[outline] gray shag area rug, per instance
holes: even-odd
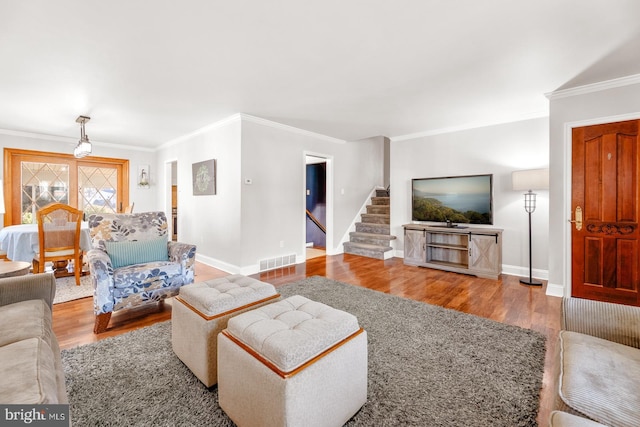
[[[284,297],[299,294],[354,314],[368,334],[368,401],[346,425],[353,426],[535,426],[545,359],[545,337],[537,332],[386,294],[316,276],[277,288]],[[92,344],[62,351],[73,426],[233,426],[218,405],[216,385],[207,390],[173,353],[170,342],[171,330],[168,321]]]

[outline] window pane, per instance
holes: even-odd
[[[87,166],[78,166],[79,193],[78,197],[79,205],[79,209],[83,210],[86,215],[97,213],[113,213],[117,212],[117,204],[118,196],[116,191],[118,182],[117,169],[115,168]]]
[[[51,203],[57,202],[67,204],[69,203],[69,196],[68,192],[69,184],[69,167],[65,164],[30,162],[21,162],[21,223],[35,223],[36,219],[36,212],[41,208]]]

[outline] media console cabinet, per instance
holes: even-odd
[[[497,279],[501,273],[502,253],[502,229],[462,227],[453,227],[413,224],[405,224],[404,229],[404,264],[419,266],[473,275],[484,278]]]

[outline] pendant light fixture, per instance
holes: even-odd
[[[89,121],[91,117],[83,116],[79,116],[76,120],[76,122],[81,124],[81,137],[79,141],[74,150],[74,157],[78,158],[82,158],[92,153],[92,146],[85,132],[85,123]]]

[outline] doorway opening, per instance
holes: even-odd
[[[306,173],[306,199],[305,214],[306,260],[326,255],[327,241],[327,159],[320,157],[309,155],[305,155]]]
[[[165,180],[166,184],[165,191],[165,212],[171,212],[170,216],[167,218],[168,222],[170,239],[177,242],[178,238],[178,186],[177,169],[178,165],[176,160],[165,162]]]

